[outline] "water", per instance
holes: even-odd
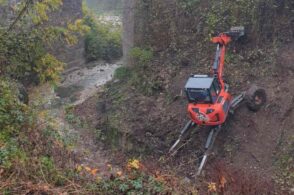
[[[69,102],[74,105],[80,104],[99,91],[104,84],[112,79],[114,74],[115,70],[122,65],[120,61],[112,64],[101,62],[95,62],[90,64],[86,67],[82,67],[68,73],[64,73],[63,77],[63,81],[58,87],[56,91],[57,95],[65,100],[65,102]]]

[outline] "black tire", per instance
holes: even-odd
[[[246,93],[245,98],[247,105],[247,106],[249,109],[250,110],[256,112],[266,103],[267,98],[265,90],[255,85],[254,85],[249,88],[249,89]]]

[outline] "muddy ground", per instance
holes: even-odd
[[[220,175],[226,175],[228,185],[232,188],[245,185],[257,188],[263,193],[274,192],[274,186],[285,189],[285,194],[293,192],[293,182],[285,183],[278,179],[281,174],[294,172],[292,166],[288,169],[284,169],[280,162],[283,158],[293,157],[293,152],[289,151],[290,145],[293,141],[294,129],[294,71],[293,67],[294,53],[294,44],[289,44],[280,48],[277,53],[266,53],[273,51],[264,49],[256,52],[256,55],[241,52],[236,54],[238,66],[236,66],[236,62],[228,63],[225,71],[226,79],[231,85],[232,93],[236,95],[239,91],[246,90],[253,82],[263,87],[267,93],[267,103],[257,114],[248,110],[245,105],[240,107],[228,121],[219,135],[214,146],[214,150],[201,177],[196,179],[195,175],[196,169],[202,150],[203,145],[209,132],[204,126],[200,131],[192,134],[173,158],[166,157],[168,149],[176,138],[181,128],[188,119],[186,113],[186,101],[182,91],[185,82],[190,73],[195,71],[195,67],[188,65],[175,69],[168,68],[161,70],[163,75],[173,75],[168,84],[167,91],[151,96],[144,96],[124,81],[116,81],[108,84],[104,91],[95,96],[90,98],[75,108],[75,114],[89,123],[94,133],[102,132],[105,136],[102,142],[100,136],[94,137],[98,143],[104,142],[104,149],[113,151],[112,163],[119,165],[129,158],[136,157],[141,159],[145,165],[168,174],[176,175],[179,180],[192,185],[196,183],[201,192],[205,193],[207,182],[213,181],[217,183]],[[239,181],[233,178],[248,178]],[[199,72],[207,69],[205,68],[198,68]]]

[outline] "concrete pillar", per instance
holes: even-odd
[[[136,0],[123,0],[123,36],[122,40],[123,44],[123,62],[125,66],[126,66],[130,65],[130,61],[129,52],[132,47],[134,47],[134,38],[135,18],[135,14]]]

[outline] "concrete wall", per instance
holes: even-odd
[[[129,65],[130,63],[129,53],[130,49],[134,46],[134,36],[135,28],[134,30],[135,24],[135,14],[136,0],[123,0],[123,39],[122,37],[123,45],[123,61],[124,65]]]

